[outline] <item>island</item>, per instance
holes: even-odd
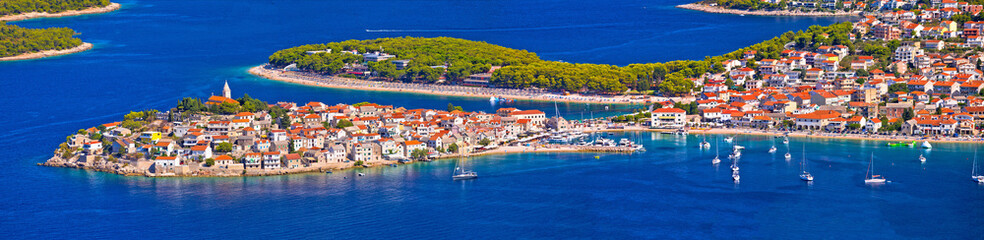
[[[10,0],[0,2],[0,32],[4,33],[0,41],[0,61],[10,61],[42,58],[63,55],[85,51],[93,47],[92,43],[86,43],[74,36],[78,34],[72,29],[62,28],[30,29],[7,24],[8,21],[17,21],[36,18],[74,16],[76,15],[104,13],[120,9],[120,4],[112,3],[107,0],[75,0],[69,1],[47,0]]]
[[[166,111],[148,110],[126,114],[122,121],[104,124],[79,131],[67,137],[44,166],[81,168],[127,175],[156,177],[177,176],[252,176],[329,171],[357,167],[388,166],[395,164],[492,154],[547,152],[612,152],[629,153],[642,149],[629,142],[599,144],[595,145],[549,144],[539,141],[550,136],[546,130],[561,131],[591,125],[603,126],[600,122],[572,122],[557,116],[548,119],[541,110],[498,109],[495,113],[471,112],[449,104],[446,109],[413,109],[368,103],[330,105],[319,102],[300,104],[289,102],[269,103],[246,96],[233,100],[227,83],[221,96],[211,96],[204,102],[194,98],[184,98],[175,107]]]

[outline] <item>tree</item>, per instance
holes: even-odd
[[[889,93],[900,92],[908,92],[908,87],[906,83],[896,83],[889,86],[888,91]]]
[[[415,160],[419,160],[426,159],[428,152],[426,149],[419,148],[412,151],[411,152],[411,158]]]
[[[914,116],[914,112],[912,108],[906,108],[903,113],[902,116],[903,121],[907,121],[913,118]]]
[[[219,143],[216,147],[215,150],[219,152],[230,152],[233,150],[233,146],[231,143],[225,142],[221,142],[223,143]]]
[[[215,164],[215,160],[212,158],[209,158],[205,159],[205,162],[206,166],[214,166]]]
[[[448,147],[448,149],[447,149],[449,153],[457,153],[459,148],[459,146],[455,143],[451,143]]]
[[[459,111],[463,111],[463,108],[460,106],[454,106],[453,104],[449,103],[448,102],[447,111],[450,112],[455,111],[455,110]]]
[[[337,122],[335,127],[338,128],[344,128],[354,126],[354,124],[350,121],[346,119],[342,119]]]
[[[487,146],[487,145],[491,144],[491,140],[487,138],[482,138],[484,139],[481,139],[478,143],[483,146]]]

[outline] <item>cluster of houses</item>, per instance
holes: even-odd
[[[904,38],[887,62],[840,45],[824,46],[807,51],[790,49],[782,51],[780,59],[760,59],[755,51],[745,52],[742,59],[722,62],[726,72],[718,75],[710,74],[695,80],[695,84],[702,85],[702,92],[696,93],[697,111],[687,115],[687,111],[671,108],[654,110],[651,126],[658,128],[677,128],[689,126],[733,126],[830,131],[853,131],[874,133],[880,130],[913,135],[979,135],[977,123],[984,121],[984,99],[979,97],[984,87],[984,75],[981,65],[984,58],[975,51],[951,51],[956,53],[945,53],[944,49],[982,46],[984,39],[979,33],[984,27],[984,22],[969,21],[961,25],[947,19],[949,16],[934,9],[923,9],[920,15],[908,11],[888,12],[879,16],[867,16],[855,22],[852,40],[859,36],[889,40]],[[933,1],[934,6],[975,14],[980,12],[980,6],[946,1]],[[967,42],[948,42],[940,39],[961,37]],[[886,35],[881,27],[888,27],[893,33]],[[887,128],[891,124],[899,127]]]
[[[138,132],[122,127],[120,122],[110,123],[70,136],[67,142],[68,147],[77,150],[78,162],[89,162],[115,158],[121,161],[132,161],[133,165],[148,166],[150,172],[192,172],[198,167],[236,171],[261,171],[324,167],[339,164],[350,166],[355,163],[371,164],[412,159],[415,152],[426,153],[428,157],[437,154],[463,154],[495,148],[499,144],[521,139],[531,133],[542,133],[548,128],[564,130],[570,127],[568,121],[558,117],[547,119],[543,111],[501,108],[494,113],[395,108],[390,105],[367,104],[353,105],[329,105],[319,102],[310,102],[303,105],[289,102],[281,102],[269,106],[285,109],[289,123],[282,123],[267,111],[226,114],[195,113],[176,119],[178,114],[170,112],[159,113],[159,120],[171,116],[173,121],[157,120],[151,121]],[[229,97],[227,85],[223,96],[212,96],[206,104],[239,103]],[[91,139],[94,134],[102,135],[101,140]],[[215,162],[210,166],[203,166],[208,162]]]

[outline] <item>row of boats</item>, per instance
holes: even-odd
[[[745,147],[734,143],[732,153],[728,157],[732,162],[731,168],[732,172],[732,178],[736,183],[740,181],[740,177],[738,163],[741,156],[741,152]],[[877,184],[890,182],[886,178],[878,174],[875,174],[873,153],[872,152],[864,181],[867,184]],[[809,172],[806,160],[805,147],[804,143],[803,152],[803,156],[800,163],[801,167],[800,179],[804,181],[811,182],[814,180],[814,176]],[[971,176],[972,180],[978,183],[984,183],[984,174],[978,173],[977,154],[975,149],[972,173]],[[702,149],[711,149],[710,142],[706,142],[706,136],[698,146]],[[712,164],[718,165],[721,161],[718,153],[712,160]],[[922,143],[922,147],[928,149],[933,147],[927,142]],[[734,139],[733,135],[725,138],[726,142],[732,143]],[[787,161],[791,159],[791,155],[788,151],[783,155]],[[768,151],[770,154],[778,151],[774,145]],[[787,136],[783,136],[783,144],[788,145],[789,141]],[[920,162],[926,162],[926,158],[921,154],[918,158]],[[916,144],[913,141],[912,145]]]
[[[637,151],[645,151],[644,147],[640,144],[630,140],[627,138],[621,138],[617,143],[615,140],[607,138],[603,136],[598,136],[592,137],[592,135],[584,132],[571,131],[571,132],[553,132],[548,139],[548,142],[556,144],[569,144],[579,146],[619,147],[625,147],[634,149]],[[614,135],[610,133],[609,136]]]

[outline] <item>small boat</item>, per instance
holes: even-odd
[[[783,144],[789,144],[789,142],[788,137],[784,137],[783,140]]]
[[[801,179],[801,180],[806,181],[813,181],[814,177],[808,172],[804,171],[799,175]]]
[[[464,171],[463,173],[457,174],[452,177],[454,181],[455,180],[461,180],[474,179],[478,177],[477,174],[477,173],[470,171]]]
[[[740,170],[737,164],[738,159],[734,159],[733,158],[732,163],[731,167],[730,167],[733,172],[738,172]]]
[[[810,172],[808,170],[808,163],[806,162],[805,153],[805,145],[804,143],[803,156],[801,160],[801,168],[802,172],[799,176],[801,180],[805,181],[810,182],[814,180],[814,178]]]
[[[718,146],[716,148],[716,155],[714,159],[712,159],[712,164],[714,164],[715,165],[720,163],[722,161],[719,158],[719,150],[720,142],[718,142]]]
[[[874,174],[873,167],[873,152],[871,158],[869,162],[868,170],[866,173],[866,177],[864,181],[867,184],[885,183],[887,181],[883,176]]]
[[[734,145],[733,149],[735,150],[733,151],[739,151],[744,149],[746,147],[739,145]]]
[[[711,147],[709,143],[705,141],[701,143],[700,144],[700,148],[703,149],[709,149]]]
[[[460,159],[457,165],[458,165],[453,173],[452,179],[455,180],[461,180],[474,179],[478,177],[477,173],[473,171],[466,170],[462,167],[463,165],[462,161]]]
[[[357,173],[357,176],[365,176],[365,174],[363,173]]]
[[[740,176],[738,172],[734,172],[732,175],[733,181],[737,183],[738,182],[740,181]]]
[[[729,136],[730,137],[726,137],[725,140],[724,138],[725,142],[731,143],[733,141],[733,137]]]
[[[736,150],[736,151],[733,152],[733,154],[735,157],[736,158],[740,158],[741,156],[741,152]]]
[[[919,161],[924,163],[926,162],[926,158],[921,154],[918,159],[919,159]]]
[[[772,146],[768,151],[768,153],[775,153],[777,150],[778,149],[774,146]]]
[[[929,142],[924,140],[924,141],[921,146],[926,149],[931,149],[932,147],[932,146]]]
[[[984,175],[983,175],[976,173],[977,165],[977,152],[975,148],[975,153],[974,158],[972,172],[972,179],[976,182],[980,183],[984,183]]]
[[[786,160],[790,160],[791,159],[791,155],[790,153],[786,153],[784,156],[784,157]]]

